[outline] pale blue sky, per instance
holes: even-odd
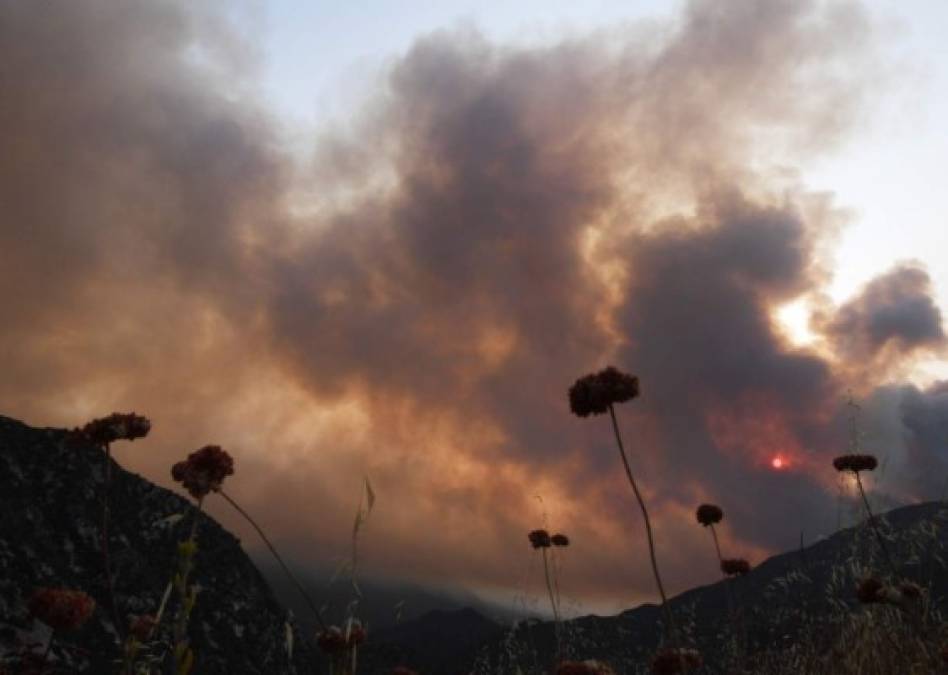
[[[851,210],[854,217],[835,249],[837,265],[830,293],[838,302],[901,259],[918,259],[926,264],[934,282],[941,307],[948,310],[948,190],[944,167],[948,154],[948,49],[948,2],[941,0],[872,0],[865,3],[880,30],[876,38],[883,58],[896,78],[880,86],[884,94],[874,99],[849,142],[833,155],[819,157],[800,166],[802,180],[810,189],[835,192],[837,205]],[[262,13],[264,40],[264,86],[269,102],[301,141],[324,121],[342,119],[377,87],[386,66],[408,49],[416,38],[437,29],[471,26],[493,40],[507,44],[546,42],[624,21],[646,18],[667,19],[676,15],[684,2],[658,0],[578,2],[562,0],[524,0],[517,2],[474,2],[459,0],[436,3],[372,0],[361,2],[329,2],[309,0],[269,0]],[[942,376],[948,375],[948,368],[930,364]]]

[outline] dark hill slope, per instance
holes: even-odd
[[[859,613],[874,613],[876,620],[891,620],[894,616],[916,621],[907,613],[901,616],[895,607],[861,605],[856,598],[856,586],[867,574],[890,579],[915,581],[925,589],[923,601],[931,608],[926,630],[945,633],[945,624],[937,618],[938,611],[948,615],[948,504],[928,503],[894,509],[878,519],[898,574],[891,573],[867,524],[847,529],[801,550],[777,555],[757,565],[749,575],[689,590],[669,600],[687,643],[698,648],[706,658],[703,673],[737,672],[726,666],[724,651],[735,635],[742,641],[741,653],[754,655],[759,663],[795,658],[801,651],[828,651]],[[585,616],[565,623],[564,630],[565,655],[582,659],[595,658],[608,662],[620,673],[645,673],[660,640],[662,613],[658,606],[647,604],[612,617]],[[532,622],[484,645],[469,671],[479,674],[502,672],[548,672],[556,648],[551,623]],[[714,565],[713,557],[698,564]],[[729,613],[729,594],[735,611]],[[756,672],[773,672],[768,668]]]
[[[49,629],[29,617],[25,605],[34,587],[47,586],[80,589],[93,596],[98,604],[92,619],[79,631],[58,637],[51,657],[58,665],[58,672],[111,673],[118,653],[108,603],[99,540],[101,513],[99,491],[103,478],[103,454],[93,446],[67,444],[65,430],[32,428],[12,419],[0,416],[0,655],[9,660],[23,641],[45,642]],[[298,634],[292,665],[285,650],[285,610],[277,603],[264,580],[242,550],[238,540],[205,514],[198,514],[192,503],[112,464],[111,550],[118,604],[123,615],[155,612],[174,566],[177,541],[186,538],[193,518],[199,518],[198,550],[194,578],[202,587],[189,626],[196,657],[194,673],[202,675],[257,673],[315,672],[312,653]],[[182,513],[180,521],[167,518]]]

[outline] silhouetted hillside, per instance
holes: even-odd
[[[103,478],[103,453],[93,446],[67,444],[65,429],[34,429],[10,418],[0,417],[0,495],[3,511],[0,521],[0,653],[10,657],[23,641],[47,642],[48,628],[30,617],[25,606],[34,587],[45,586],[79,589],[93,596],[98,604],[91,620],[77,632],[59,635],[50,659],[64,664],[62,672],[113,673],[118,650],[108,604],[99,539],[102,512],[99,491]],[[198,549],[194,577],[202,586],[189,626],[196,657],[196,675],[287,672],[291,665],[284,647],[286,614],[235,538],[188,501],[112,464],[111,543],[116,595],[122,614],[155,613],[174,566],[177,541],[186,539],[193,518],[199,518]],[[298,672],[312,673],[313,653],[300,636],[291,662]]]

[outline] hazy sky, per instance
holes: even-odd
[[[562,581],[566,595],[600,611],[654,598],[640,520],[604,419],[571,417],[565,393],[576,378],[611,362],[642,377],[643,396],[619,411],[634,463],[655,515],[660,560],[675,591],[716,578],[709,542],[692,518],[699,501],[719,501],[727,514],[724,546],[755,561],[835,527],[838,484],[829,460],[846,447],[846,390],[864,402],[865,445],[887,460],[875,490],[882,504],[937,498],[948,473],[948,385],[941,308],[948,306],[945,235],[948,201],[940,182],[948,107],[948,6],[933,2],[803,2],[796,0],[658,3],[517,3],[363,4],[359,10],[298,1],[204,5],[182,2],[0,3],[0,76],[8,93],[0,107],[0,276],[4,329],[0,334],[0,412],[36,425],[73,426],[115,410],[137,410],[155,420],[151,437],[116,450],[122,464],[166,486],[170,464],[205,443],[220,443],[237,458],[231,486],[299,564],[328,565],[345,550],[363,474],[372,477],[379,507],[365,533],[365,573],[472,589],[501,600],[538,591],[543,580],[525,533],[545,522],[572,535]],[[209,508],[252,547],[253,536],[222,507]]]

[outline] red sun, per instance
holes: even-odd
[[[786,467],[786,461],[781,457],[776,455],[771,461],[771,466],[776,470],[780,470]]]

